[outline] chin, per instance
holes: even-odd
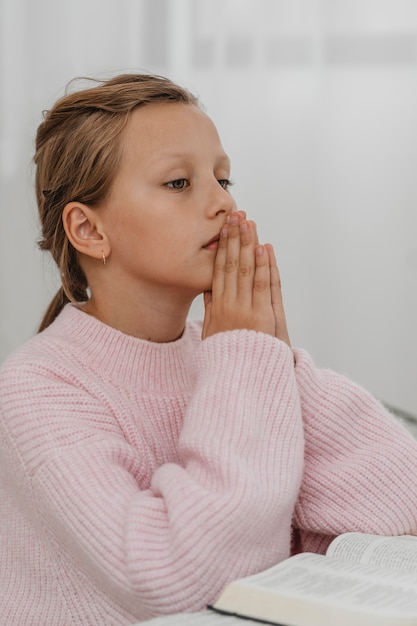
[[[211,272],[204,273],[206,274],[201,276],[201,280],[198,280],[198,282],[196,282],[196,295],[200,295],[206,291],[211,291],[212,289],[213,277],[213,271],[211,268]]]
[[[212,278],[211,280],[207,281],[199,290],[197,295],[200,295],[207,291],[211,291],[212,289]]]
[[[194,298],[202,294],[206,291],[211,291],[212,287],[213,277],[213,267],[210,267],[194,275],[193,279],[184,281],[183,286],[189,294],[191,294]]]

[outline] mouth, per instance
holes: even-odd
[[[220,236],[218,233],[216,236],[215,236],[202,246],[204,249],[213,250],[217,250],[219,242]]]

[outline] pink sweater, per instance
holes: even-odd
[[[267,335],[245,330],[225,332],[200,342],[201,324],[189,321],[182,339],[169,344],[154,344],[121,334],[68,304],[53,325],[18,350],[0,370],[0,617],[7,626],[125,625],[161,614],[200,610],[215,599],[226,582],[274,564],[290,555],[291,538],[298,549],[323,551],[331,537],[350,529],[386,534],[417,533],[417,442],[367,392],[333,372],[316,370],[306,351],[292,351],[283,343]]]

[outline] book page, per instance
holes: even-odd
[[[377,607],[388,606],[398,608],[417,610],[417,575],[406,574],[402,573],[395,576],[395,582],[387,581],[387,570],[343,561],[334,558],[304,553],[283,562],[280,573],[277,568],[272,568],[247,580],[263,588],[278,589],[282,592],[304,596],[319,597],[323,599],[327,597],[332,600],[346,600],[349,605],[354,601],[356,606],[363,605]]]
[[[371,614],[381,617],[377,624],[392,624],[391,619],[401,617],[413,619],[412,624],[417,624],[417,575],[401,573],[396,575],[395,579],[387,580],[386,570],[314,554],[303,553],[289,559],[275,567],[232,584],[223,593],[213,607],[246,615],[257,616],[260,607],[264,618],[270,607],[279,607],[278,617],[282,619],[293,615],[284,610],[286,606],[297,612],[301,606],[308,606],[310,614],[321,607],[326,607],[327,611],[333,606],[337,615],[340,610],[352,617]],[[313,621],[305,623],[317,623]]]
[[[327,555],[337,558],[354,562],[373,565],[377,567],[383,567],[398,572],[402,572],[417,573],[417,537],[407,535],[395,537],[387,537],[368,534],[356,533],[347,533],[336,538],[329,547],[327,551]]]

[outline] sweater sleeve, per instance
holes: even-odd
[[[9,367],[2,377],[1,427],[7,435],[10,456],[21,461],[15,472],[21,495],[28,494],[23,510],[36,517],[36,523],[55,555],[70,561],[105,594],[134,615],[139,620],[159,614],[199,610],[215,599],[227,581],[269,566],[289,555],[291,520],[302,474],[304,441],[300,407],[291,351],[281,342],[254,331],[231,331],[203,340],[189,366],[193,372],[192,390],[179,439],[179,461],[150,468],[148,443],[138,450],[130,445],[117,426],[104,390],[93,395],[73,372],[37,362],[21,364],[17,370]],[[147,488],[142,488],[143,476],[151,472]]]
[[[316,369],[309,355],[304,350],[294,350],[297,382],[300,395],[305,438],[305,463],[304,474],[295,510],[295,549],[324,552],[333,537],[344,532],[355,531],[386,535],[417,534],[417,442],[405,428],[369,393],[343,376],[331,371]]]

